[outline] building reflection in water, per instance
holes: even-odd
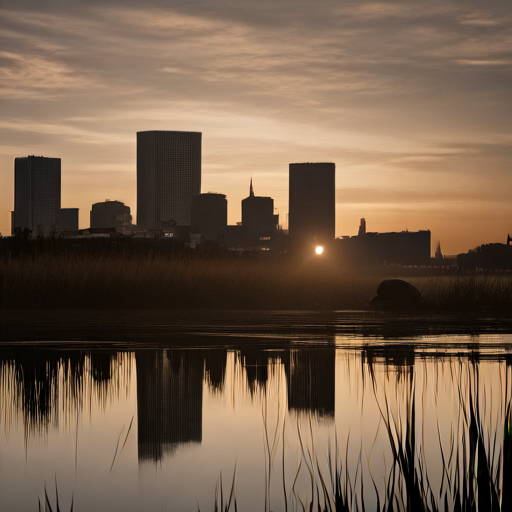
[[[203,351],[204,353],[205,367],[205,379],[211,391],[222,393],[224,391],[227,359],[227,349],[212,349]]]
[[[173,454],[180,444],[200,444],[202,440],[203,400],[203,381],[214,392],[223,392],[226,372],[227,349],[196,350],[171,349],[159,351],[146,351],[140,350],[136,352],[138,421],[138,462],[159,461],[165,456]],[[235,363],[241,365],[245,372],[245,385],[252,397],[257,390],[265,391],[269,378],[269,368],[275,369],[280,365],[284,366],[287,384],[288,408],[293,411],[312,414],[327,418],[334,418],[335,398],[335,346],[309,350],[292,350],[270,351],[255,347],[244,347],[236,352]]]
[[[311,413],[326,419],[334,419],[335,411],[335,348],[334,346],[316,349],[292,349],[289,353],[289,360],[285,364],[287,385],[288,409],[299,413]]]
[[[332,432],[341,440],[340,455],[350,476],[361,470],[361,481],[373,499],[372,475],[379,475],[379,494],[388,492],[387,481],[399,487],[428,471],[431,480],[463,478],[472,483],[483,475],[482,483],[501,482],[501,510],[512,508],[512,356],[507,346],[501,356],[496,347],[479,355],[478,344],[465,339],[446,355],[437,347],[417,346],[398,339],[375,339],[356,349],[335,349],[330,340],[318,345],[241,345],[229,352],[224,348],[138,350],[134,353],[111,350],[61,350],[0,348],[0,418],[10,450],[22,436],[44,436],[49,429],[60,428],[48,436],[47,458],[51,463],[43,476],[58,474],[60,491],[65,468],[70,435],[59,435],[76,429],[81,475],[110,469],[117,452],[114,469],[105,482],[115,501],[119,499],[118,489],[111,481],[129,481],[147,470],[148,479],[139,479],[157,498],[159,493],[195,493],[210,475],[233,464],[238,449],[245,455],[239,459],[240,474],[254,475],[261,460],[261,422],[275,432],[277,491],[281,497],[281,468],[284,464],[291,488],[298,473],[296,455],[302,453],[298,443],[309,443],[307,429],[297,430],[309,422],[311,439],[319,454],[327,454]],[[158,481],[154,470],[161,461],[174,454],[179,446],[196,446],[201,443],[201,449],[167,461]],[[15,479],[24,472],[22,450],[12,463],[23,471],[3,473],[12,479],[4,487],[17,488]],[[128,448],[120,455],[135,408],[135,380],[137,384],[137,411]],[[113,442],[94,457],[88,451],[110,434]],[[412,455],[412,464],[406,467],[392,455],[400,449]],[[422,506],[405,493],[404,509],[419,510]],[[376,455],[360,466],[360,450],[370,453],[375,448]],[[114,408],[117,399],[132,389],[131,399]],[[334,425],[336,363],[338,412]],[[450,454],[451,463],[441,461],[441,449]],[[117,449],[115,442],[122,423],[125,427]],[[356,450],[349,449],[348,438],[354,439]],[[105,412],[112,412],[111,423],[107,424]],[[303,465],[306,485],[311,477]],[[9,440],[9,428],[18,433]],[[34,443],[40,451],[45,443]]]
[[[204,354],[197,350],[167,350],[163,351],[136,351],[137,383],[138,453],[139,461],[160,461],[165,454],[172,454],[180,444],[191,443],[202,443],[202,415]]]
[[[3,423],[14,425],[22,422],[28,435],[42,435],[50,426],[71,425],[81,410],[93,399],[105,408],[123,389],[129,392],[131,370],[129,364],[133,357],[136,363],[138,440],[138,461],[160,461],[165,454],[172,454],[180,444],[202,443],[203,387],[206,383],[212,393],[224,393],[228,349],[193,349],[139,350],[134,353],[110,350],[52,350],[23,348],[0,350],[0,391],[9,407],[3,410]],[[314,414],[323,417],[334,417],[335,389],[335,349],[331,346],[312,349],[288,349],[270,350],[257,347],[244,346],[235,352],[235,364],[243,367],[245,388],[253,397],[257,390],[265,393],[269,380],[278,378],[279,372],[284,371],[287,387],[288,409],[297,412]]]
[[[335,358],[334,337],[328,337],[329,344],[320,348],[270,350],[257,347],[245,347],[239,350],[235,362],[244,368],[248,390],[252,397],[257,390],[265,391],[269,377],[269,369],[275,369],[282,365],[286,375],[288,410],[297,412],[317,415],[326,418],[334,418],[335,406]]]
[[[243,347],[238,353],[237,361],[245,370],[247,386],[252,397],[257,390],[265,391],[269,376],[268,371],[270,359],[269,351],[258,347]]]

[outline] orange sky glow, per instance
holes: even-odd
[[[203,132],[202,190],[227,194],[229,224],[241,221],[241,200],[248,196],[251,176],[256,195],[273,196],[282,226],[287,227],[289,162],[330,161],[336,164],[336,236],[356,235],[360,217],[366,218],[368,231],[432,230],[433,251],[440,240],[444,254],[456,254],[485,243],[504,242],[512,227],[512,3],[499,0],[486,3],[447,1],[409,1],[357,2],[286,0],[253,2],[148,0],[63,1],[5,0],[0,9],[0,231],[8,235],[14,194],[13,161],[15,156],[39,155],[62,158],[62,206],[80,208],[80,228],[88,227],[91,204],[108,198],[128,204],[136,221],[136,132],[146,130],[187,130]]]

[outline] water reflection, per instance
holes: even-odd
[[[172,454],[178,445],[189,443],[202,443],[202,413],[204,354],[195,350],[165,350],[163,351],[137,351],[135,355],[137,370],[137,406],[138,428],[138,453],[139,461],[151,460],[158,461],[166,454]]]
[[[22,424],[26,438],[44,435],[50,427],[56,429],[76,423],[76,415],[89,405],[93,397],[105,409],[111,401],[115,401],[122,389],[126,387],[130,369],[129,355],[123,352],[63,351],[30,348],[26,349],[0,349],[0,395],[2,399],[2,417],[4,426],[8,431],[15,425]]]
[[[268,378],[268,370],[271,356],[269,352],[260,347],[243,347],[238,354],[237,362],[240,364],[245,371],[247,384],[251,394],[254,394],[257,389],[265,390]]]
[[[223,394],[225,385],[227,349],[195,349],[138,350],[133,353],[109,351],[74,351],[12,348],[0,351],[0,392],[11,404],[9,410],[19,412],[28,435],[40,434],[51,425],[59,427],[59,413],[68,416],[66,423],[74,423],[68,418],[84,407],[84,401],[91,391],[104,406],[128,383],[132,355],[136,362],[137,406],[139,459],[159,461],[165,453],[172,454],[178,444],[202,443],[202,417],[203,385],[207,386],[210,392]],[[245,388],[252,396],[258,389],[264,392],[269,378],[269,369],[283,366],[286,378],[288,410],[295,412],[330,417],[334,417],[335,397],[335,348],[327,348],[302,350],[292,349],[273,351],[259,347],[245,347],[236,351],[235,363],[243,370]],[[19,420],[15,414],[7,423]]]
[[[293,411],[304,413],[311,413],[328,418],[334,418],[335,410],[335,349],[332,347],[319,350],[293,350],[289,351],[285,367],[287,386],[288,409]]]
[[[220,349],[203,350],[205,365],[205,379],[210,390],[222,393],[224,389],[227,358],[227,349],[218,348]]]
[[[17,498],[8,484],[21,476],[27,496],[33,481],[44,482],[64,473],[58,458],[53,459],[50,454],[71,452],[75,463],[75,481],[67,486],[80,492],[80,468],[88,468],[102,475],[95,484],[110,497],[111,508],[142,511],[158,496],[169,495],[183,510],[212,509],[213,490],[220,471],[229,474],[237,461],[237,497],[240,508],[262,510],[263,499],[271,510],[301,509],[303,504],[324,507],[327,495],[319,479],[338,474],[340,485],[352,481],[351,508],[374,508],[385,503],[404,510],[423,510],[427,496],[441,510],[450,510],[474,501],[482,509],[490,503],[503,511],[512,505],[512,422],[511,403],[512,361],[508,343],[491,346],[469,336],[440,340],[436,346],[367,340],[362,347],[339,348],[341,341],[329,335],[317,346],[259,344],[222,347],[84,350],[29,348],[0,348],[0,420],[6,435],[0,442],[0,457],[19,468],[0,477],[0,508]],[[82,500],[82,509],[98,508],[86,486],[74,501]],[[118,491],[125,488],[128,497],[130,484],[140,491],[130,500]],[[22,435],[25,457],[18,457],[16,439]],[[44,464],[31,463],[31,453],[41,453]],[[48,449],[33,441],[47,439]],[[100,450],[98,437],[107,439]]]

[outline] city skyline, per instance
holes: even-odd
[[[77,3],[39,5],[29,0],[18,2],[7,0],[0,11],[2,54],[0,78],[3,118],[0,125],[0,233],[9,234],[9,212],[14,207],[14,156],[39,155],[62,158],[62,207],[79,207],[81,227],[87,227],[90,205],[111,197],[130,206],[136,219],[136,132],[147,130],[199,131],[203,133],[202,192],[213,190],[228,196],[228,224],[240,221],[240,206],[251,175],[259,192],[272,196],[282,225],[287,226],[289,162],[336,162],[336,236],[355,235],[362,216],[368,221],[368,230],[381,232],[430,229],[434,248],[440,240],[445,254],[458,254],[483,243],[504,242],[512,227],[512,207],[508,195],[512,186],[511,73],[512,7],[499,1],[482,8],[473,2],[363,2],[340,5],[326,0],[314,5],[287,2],[232,5],[221,1],[170,4],[152,0],[143,8],[136,0],[123,5],[114,0],[82,7]]]

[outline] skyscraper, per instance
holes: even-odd
[[[137,228],[145,230],[158,230],[170,222],[174,222],[178,225],[190,225],[192,196],[200,193],[201,181],[201,132],[161,131],[146,131],[137,133]]]
[[[335,235],[335,163],[291,163],[289,167],[289,236],[294,238],[318,242],[326,242],[334,239]]]
[[[27,229],[32,230],[32,236],[48,236],[55,226],[57,213],[61,204],[61,159],[38,156],[15,157],[15,191],[14,214],[14,228]]]

